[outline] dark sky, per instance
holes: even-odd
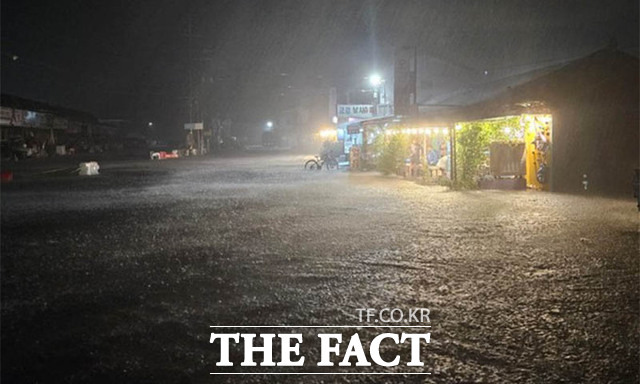
[[[464,73],[465,82],[483,81],[484,70],[503,75],[536,65],[579,57],[604,47],[614,38],[620,48],[638,55],[638,1],[492,1],[322,0],[200,1],[58,0],[54,1],[2,0],[2,92],[89,111],[102,118],[128,118],[138,121],[154,121],[170,130],[187,120],[189,72],[202,111],[208,116],[231,117],[237,124],[255,124],[276,114],[299,99],[335,86],[342,92],[363,87],[363,77],[375,70],[391,76],[394,48],[405,45],[417,45],[431,64],[433,59],[441,65]]]

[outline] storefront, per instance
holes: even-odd
[[[97,127],[97,119],[91,115],[83,112],[52,106],[43,103],[3,94],[0,110],[0,124],[2,135],[3,147],[10,151],[14,149],[25,152],[27,157],[57,154],[64,154],[70,149],[79,150],[82,145],[88,150],[94,146],[94,136],[99,134]]]
[[[445,179],[451,179],[453,175],[452,159],[453,147],[453,133],[449,126],[417,125],[399,125],[390,127],[384,131],[384,146],[398,146],[404,149],[404,167],[401,173],[407,177],[423,177],[434,180]]]
[[[522,189],[551,190],[552,154],[552,145],[553,119],[551,114],[538,113],[506,116],[479,120],[459,122],[455,125],[458,177],[457,181],[463,185],[473,186],[477,184],[480,188],[503,189]]]
[[[484,92],[481,88],[474,91],[480,95],[493,95],[452,109],[449,120],[455,124],[453,156],[453,182],[472,187],[481,187],[505,189],[524,188],[546,191],[617,196],[630,196],[634,169],[639,168],[639,130],[638,58],[613,49],[604,49],[565,65],[537,71],[524,82],[504,85],[504,89],[498,93]],[[426,114],[422,118],[434,118]]]
[[[384,173],[392,173],[412,177],[424,177],[438,179],[444,178],[451,179],[455,172],[453,168],[453,131],[451,126],[444,123],[436,124],[423,122],[395,117],[385,117],[352,123],[347,126],[347,133],[351,136],[350,143],[350,154],[357,152],[359,169],[377,169]]]
[[[345,149],[358,147],[361,169],[377,169],[385,173],[398,172],[414,176],[419,174],[449,178],[454,186],[465,188],[522,189],[561,192],[629,196],[634,170],[639,168],[639,132],[638,59],[620,51],[605,49],[562,66],[553,66],[518,78],[518,83],[501,83],[501,90],[475,89],[473,95],[459,105],[446,105],[447,110],[432,108],[413,120],[391,117],[365,120],[347,125],[345,136]]]

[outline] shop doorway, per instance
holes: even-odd
[[[455,127],[455,152],[456,182],[463,187],[490,189],[526,189],[551,190],[552,154],[552,116],[548,114],[523,114],[519,115],[457,123]]]

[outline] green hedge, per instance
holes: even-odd
[[[376,137],[374,144],[374,152],[376,169],[386,175],[390,174],[394,174],[403,167],[406,158],[410,152],[410,141],[408,136],[404,134],[385,135],[381,134]]]
[[[520,117],[505,118],[507,119],[477,121],[460,124],[460,129],[456,130],[456,162],[457,180],[453,186],[454,188],[465,189],[470,189],[477,188],[477,179],[481,166],[487,161],[489,152],[489,146],[491,142],[498,141],[514,141],[513,132],[520,129]],[[512,128],[511,134],[505,133],[504,129],[506,127]]]

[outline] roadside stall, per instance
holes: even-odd
[[[448,126],[423,126],[418,128],[405,125],[399,125],[385,129],[383,142],[381,146],[381,165],[386,166],[389,157],[387,153],[396,151],[401,147],[403,166],[396,172],[406,177],[422,177],[429,180],[452,179],[452,138],[451,131]]]
[[[542,113],[540,114],[525,114],[457,123],[455,127],[458,180],[461,184],[477,185],[481,188],[492,189],[524,189],[549,190],[552,166],[552,115]]]
[[[351,148],[356,147],[360,157],[359,162],[359,169],[367,170],[375,167],[376,159],[376,153],[373,149],[376,138],[383,134],[385,128],[394,123],[394,117],[382,117],[354,122],[347,125],[345,140],[345,152],[351,154],[354,152]],[[351,163],[351,155],[350,160]]]
[[[347,126],[347,133],[352,136],[350,150],[352,154],[351,169],[376,169],[385,174],[395,174],[407,177],[421,177],[426,181],[437,181],[443,179],[452,179],[455,173],[453,156],[454,148],[453,144],[454,136],[453,129],[446,123],[429,123],[395,117],[385,117],[355,122]],[[354,147],[359,153],[359,161],[353,160]],[[356,145],[355,141],[361,144]]]

